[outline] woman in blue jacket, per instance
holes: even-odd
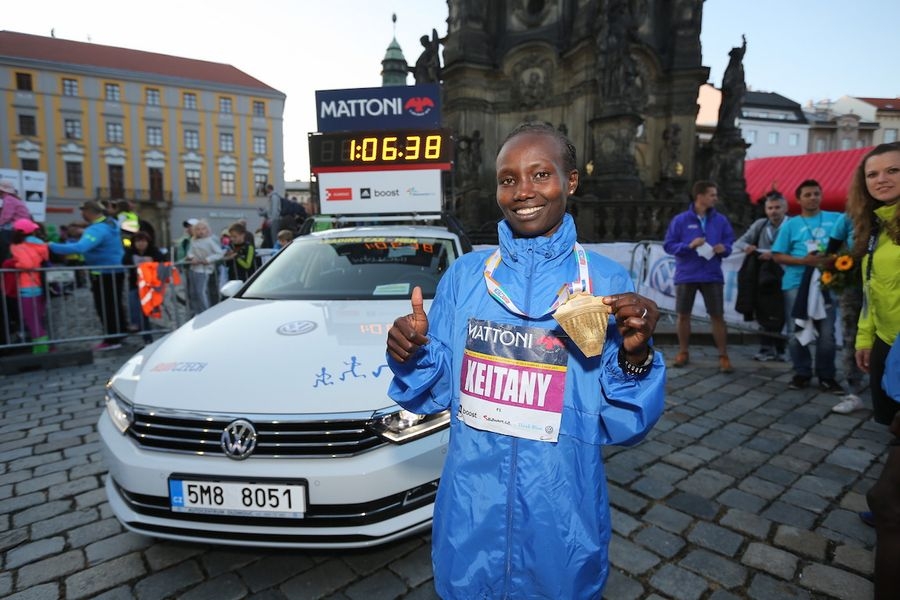
[[[389,394],[405,408],[422,414],[451,409],[450,446],[435,505],[432,553],[436,590],[443,599],[517,598],[599,599],[608,574],[608,547],[611,531],[609,506],[601,448],[604,444],[634,444],[641,440],[662,414],[666,370],[661,356],[650,347],[659,312],[656,303],[635,293],[629,274],[613,261],[578,246],[574,222],[565,212],[566,199],[579,185],[574,146],[559,132],[545,124],[525,123],[508,135],[497,157],[497,197],[504,219],[499,225],[499,250],[473,252],[458,259],[442,279],[428,315],[424,313],[421,289],[412,290],[412,313],[395,320],[387,340],[388,361],[394,374]],[[605,299],[614,319],[600,356],[586,357],[558,328],[551,314],[568,292],[583,290]]]

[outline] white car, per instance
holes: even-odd
[[[106,407],[98,426],[109,471],[105,489],[114,514],[130,530],[153,537],[244,546],[315,548],[363,547],[382,543],[430,528],[434,499],[447,448],[449,414],[419,416],[400,409],[386,394],[391,375],[385,360],[386,332],[395,318],[411,311],[409,300],[412,287],[421,286],[428,306],[441,276],[463,250],[460,239],[444,227],[418,225],[343,228],[300,237],[269,261],[246,285],[228,282],[234,295],[128,359],[106,386]]]

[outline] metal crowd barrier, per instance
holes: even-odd
[[[57,266],[32,270],[40,275],[44,310],[38,315],[46,331],[46,339],[34,339],[27,325],[25,311],[33,311],[33,304],[24,298],[21,290],[14,284],[22,270],[5,268],[0,270],[0,318],[0,355],[23,354],[48,346],[58,349],[81,349],[92,346],[117,335],[122,338],[134,336],[146,344],[178,328],[194,316],[190,301],[190,264],[183,262],[173,264],[179,278],[170,277],[163,287],[158,317],[146,317],[140,307],[140,299],[128,283],[138,266]],[[223,300],[218,291],[227,279],[227,261],[219,261],[208,283],[210,306]],[[114,269],[121,273],[122,285],[119,291],[109,277],[97,277],[97,300],[91,285],[92,273]],[[125,322],[118,328],[108,328],[108,301],[121,307]],[[257,268],[272,256],[271,249],[257,249]]]
[[[2,322],[0,326],[0,353],[6,355],[30,352],[36,347],[48,346],[58,349],[76,349],[95,344],[111,336],[107,323],[107,303],[112,302],[121,307],[125,322],[114,328],[123,337],[135,335],[149,341],[173,330],[187,321],[191,316],[188,308],[185,278],[181,277],[180,283],[168,282],[164,289],[159,318],[139,319],[140,309],[139,299],[133,298],[128,283],[129,271],[134,271],[137,267],[117,266],[123,284],[119,291],[109,277],[97,277],[97,303],[92,290],[91,277],[98,267],[76,266],[59,266],[28,271],[40,274],[43,311],[33,305],[12,282],[22,271],[15,269],[0,269],[0,294],[2,298]],[[30,315],[42,320],[47,339],[35,339],[26,324]]]

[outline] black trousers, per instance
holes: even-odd
[[[878,424],[890,425],[900,405],[889,397],[887,395],[882,387],[881,383],[884,373],[886,359],[891,347],[881,339],[875,336],[871,351],[869,364],[870,388],[873,407],[873,418]]]
[[[104,331],[108,336],[103,340],[108,343],[120,343],[126,336],[126,326],[127,320],[125,310],[124,282],[126,277],[124,271],[114,273],[91,273],[90,279],[95,309],[100,319]]]

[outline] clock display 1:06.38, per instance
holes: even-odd
[[[365,163],[370,162],[387,163],[394,162],[435,161],[441,158],[443,138],[440,134],[425,135],[413,134],[396,136],[391,135],[358,137],[347,139],[342,142],[341,155],[342,162],[358,162]]]

